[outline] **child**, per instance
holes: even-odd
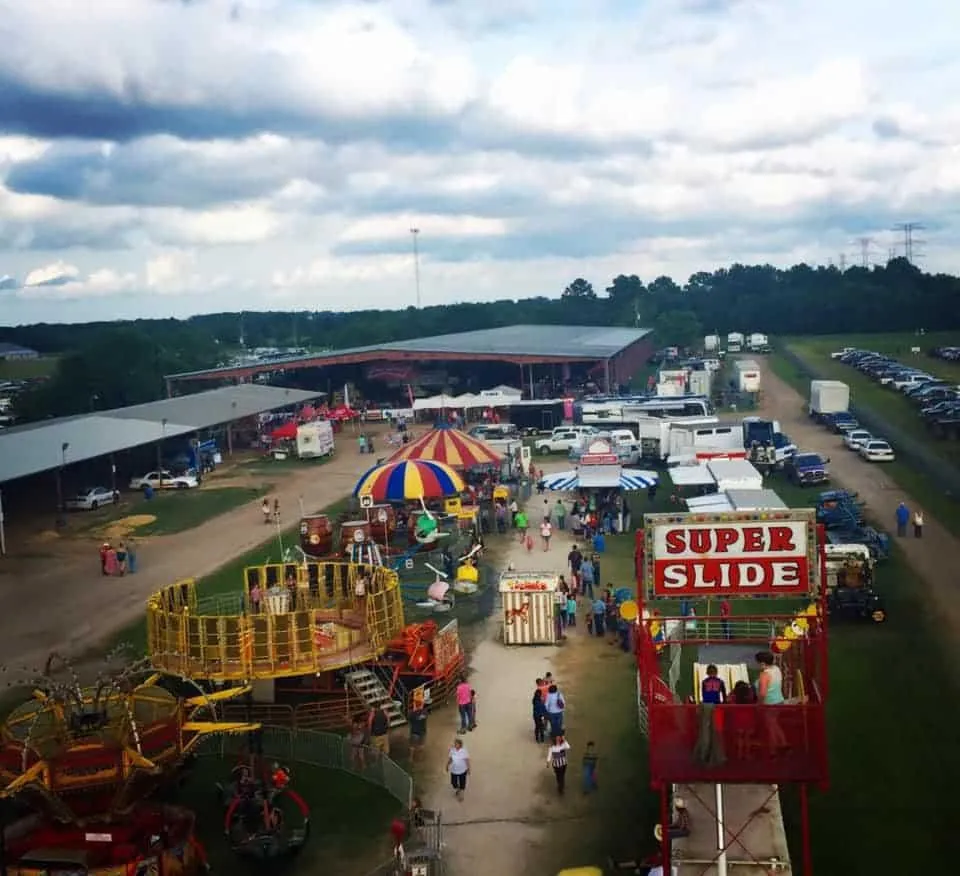
[[[574,595],[571,591],[568,595],[566,606],[566,611],[567,623],[569,627],[576,627],[576,621],[577,603]]]
[[[593,741],[588,741],[582,759],[582,779],[583,793],[586,794],[598,790],[597,769],[599,759]]]
[[[701,699],[704,704],[711,704],[716,705],[726,703],[727,699],[727,693],[724,681],[718,677],[718,667],[712,664],[707,666],[707,676],[703,680],[701,684]]]
[[[755,710],[750,708],[734,708],[730,710],[728,729],[733,732],[735,738],[736,756],[737,760],[745,760],[748,754],[750,737],[755,733],[756,716]],[[734,686],[731,696],[731,701],[734,706],[749,706],[756,704],[756,696],[754,688],[748,682],[738,681]]]

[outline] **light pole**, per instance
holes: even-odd
[[[162,418],[161,423],[161,439],[157,446],[157,464],[158,474],[162,469],[162,446],[165,439],[165,429],[168,421],[167,418]]]
[[[409,230],[412,236],[415,277],[416,297],[416,306],[419,310],[421,306],[421,293],[419,263],[419,256],[418,239],[420,232],[419,228],[414,227]]]
[[[65,523],[62,516],[64,508],[62,486],[62,472],[66,465],[66,453],[69,447],[69,442],[63,442],[61,445],[61,455],[60,464],[56,474],[57,500],[57,512],[58,510],[57,520],[58,526]]]

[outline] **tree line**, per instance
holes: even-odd
[[[316,350],[334,349],[523,323],[639,326],[653,328],[658,343],[692,345],[705,333],[735,331],[803,335],[960,329],[960,277],[926,273],[900,257],[876,268],[813,267],[801,264],[783,271],[769,265],[740,265],[694,274],[682,285],[664,275],[645,283],[637,274],[620,274],[598,293],[588,280],[576,277],[557,298],[533,297],[525,299],[345,313],[326,311],[219,313],[186,318],[72,325],[46,324],[0,328],[0,339],[63,357],[53,379],[22,397],[17,414],[29,420],[151,401],[163,393],[163,374],[216,366],[243,345],[249,348],[301,346]]]

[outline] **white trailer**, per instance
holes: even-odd
[[[809,415],[819,417],[848,411],[850,402],[850,390],[848,385],[842,381],[832,380],[812,380],[810,390]]]
[[[300,425],[297,430],[296,444],[297,454],[300,459],[320,458],[331,455],[335,448],[334,434],[330,421],[324,420],[316,420]]]
[[[737,332],[732,332],[727,335],[727,353],[738,353],[743,350],[744,342],[744,334]]]
[[[767,334],[757,333],[751,333],[747,339],[747,346],[751,351],[760,352],[769,352],[769,340]]]
[[[720,337],[716,334],[706,335],[704,339],[704,353],[716,353],[720,345]]]
[[[661,446],[662,456],[669,461],[737,456],[746,457],[746,452],[743,443],[742,427],[735,425],[715,425],[684,427],[675,424],[669,430],[666,444]]]
[[[756,393],[760,391],[761,377],[759,366],[754,360],[747,359],[745,360],[737,360],[734,364],[735,381],[738,391],[748,393]]]
[[[712,389],[712,385],[713,371],[706,369],[702,370],[691,370],[687,376],[687,387],[689,394],[700,396],[710,397]]]

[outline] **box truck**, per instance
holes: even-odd
[[[715,353],[718,351],[720,344],[720,337],[716,334],[706,335],[704,339],[704,352],[708,354]]]
[[[769,340],[767,335],[760,333],[751,333],[747,339],[747,346],[750,351],[765,353],[769,351]]]
[[[333,454],[335,445],[332,424],[326,420],[317,420],[299,425],[297,431],[296,444],[297,454],[300,459],[320,458]]]
[[[848,411],[850,403],[850,390],[847,384],[841,381],[833,380],[812,380],[810,387],[810,397],[809,412],[810,416],[820,419],[826,416]]]
[[[760,391],[760,368],[754,360],[737,360],[734,364],[735,383],[739,392],[748,393],[756,393]]]
[[[727,335],[727,353],[738,353],[743,350],[744,342],[744,334],[737,332],[732,332]]]

